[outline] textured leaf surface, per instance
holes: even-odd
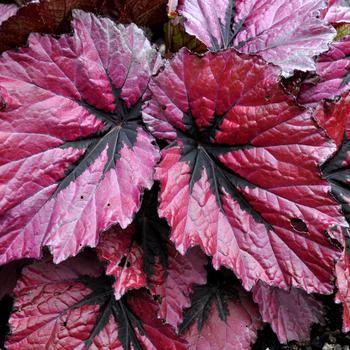
[[[223,320],[218,307],[213,303],[209,308],[207,318],[204,322],[201,330],[194,322],[184,334],[185,339],[190,343],[189,350],[214,350],[218,349],[237,350],[235,349],[246,350],[251,349],[251,346],[254,342],[257,336],[257,330],[262,327],[262,323],[260,317],[257,307],[243,289],[239,288],[238,293],[238,298],[229,300],[226,305],[226,311],[227,313],[226,320]]]
[[[334,24],[341,23],[350,23],[350,9],[349,2],[346,0],[328,0],[328,5],[326,9],[321,12],[321,17],[328,23]]]
[[[5,21],[12,16],[17,12],[18,8],[16,5],[12,4],[0,4],[0,24]]]
[[[141,99],[152,72],[157,54],[143,34],[135,25],[117,26],[110,20],[98,17],[76,10],[73,25],[75,31],[73,36],[65,35],[58,39],[49,36],[31,35],[30,47],[14,52],[6,52],[0,60],[0,85],[5,91],[0,123],[0,139],[3,146],[0,155],[0,213],[0,263],[24,257],[39,257],[43,245],[49,246],[56,263],[76,254],[84,246],[96,246],[100,232],[116,222],[125,227],[131,222],[135,212],[139,209],[141,191],[152,186],[153,168],[159,157],[153,138],[143,129],[140,116]]]
[[[199,285],[206,283],[206,272],[204,267],[207,262],[207,260],[203,254],[199,249],[192,249],[184,256],[180,255],[171,244],[169,247],[169,265],[167,270],[152,279],[152,282],[155,289],[155,293],[161,297],[161,300],[159,316],[165,320],[169,324],[176,328],[183,320],[183,309],[190,307],[190,296],[194,284]]]
[[[323,305],[312,296],[299,289],[293,288],[289,291],[285,291],[277,288],[267,286],[266,284],[260,283],[253,288],[253,296],[254,300],[259,306],[260,314],[262,315],[263,321],[271,324],[272,328],[277,335],[281,343],[286,343],[292,340],[296,340],[300,341],[309,339],[310,334],[310,330],[313,323],[323,323]]]
[[[311,104],[320,101],[325,98],[332,99],[350,89],[350,36],[346,36],[343,40],[332,44],[329,51],[321,55],[316,62],[316,72],[319,76],[319,80],[317,82],[305,83],[302,87],[299,102],[303,104]]]
[[[114,299],[113,292],[109,292],[97,277],[101,272],[99,264],[90,256],[86,258],[80,257],[68,260],[58,265],[46,262],[37,263],[25,269],[22,277],[15,288],[16,300],[15,306],[16,310],[12,315],[10,322],[12,332],[7,342],[7,349],[12,350],[21,350],[45,348],[65,349],[66,350],[85,349],[89,338],[90,349],[97,350],[104,349],[121,350],[132,343],[134,348],[181,350],[186,348],[184,342],[176,336],[170,326],[164,326],[161,321],[157,319],[157,305],[146,293],[132,294],[127,301],[118,302]],[[99,309],[103,309],[103,313],[98,314]]]
[[[84,349],[84,341],[93,327],[95,319],[95,313],[99,308],[95,305],[85,305],[80,308],[69,310],[71,306],[88,294],[90,290],[81,283],[75,281],[82,275],[88,275],[93,278],[100,275],[102,271],[98,263],[89,256],[69,260],[58,265],[46,262],[41,262],[27,267],[23,270],[23,274],[15,289],[15,311],[11,316],[10,321],[11,333],[6,345],[9,350],[55,347],[57,349]]]
[[[117,226],[114,226],[103,234],[102,238],[97,247],[99,258],[108,262],[106,273],[109,275],[114,276],[116,280],[114,284],[114,292],[116,299],[120,299],[129,289],[138,289],[143,287],[147,287],[147,278],[146,274],[143,270],[143,252],[141,247],[135,242],[135,225],[131,224],[124,230]]]
[[[287,2],[283,0],[248,0],[209,0],[181,0],[177,11],[186,18],[185,27],[188,32],[195,36],[213,50],[234,46],[242,52],[261,55],[264,59],[280,66],[286,76],[290,75],[297,69],[302,71],[313,70],[315,66],[313,57],[327,50],[330,43],[335,35],[335,30],[329,26],[322,20],[318,18],[320,10],[324,7],[324,2],[320,0],[293,0]]]
[[[147,287],[153,295],[161,297],[159,316],[172,326],[177,327],[182,320],[182,315],[183,309],[190,306],[190,296],[193,284],[204,284],[206,281],[206,272],[204,266],[208,261],[200,250],[194,249],[184,256],[180,255],[172,245],[168,243],[168,259],[167,268],[161,265],[158,258],[155,259],[154,273],[151,278],[148,278],[143,265],[145,253],[137,240],[137,225],[131,224],[127,229],[123,230],[115,226],[103,234],[102,239],[97,248],[98,254],[102,260],[108,261],[107,274],[116,277],[114,285],[115,298],[120,299],[129,289],[138,289],[143,287]]]
[[[336,266],[336,274],[337,280],[336,285],[337,287],[336,302],[342,303],[343,309],[343,326],[342,328],[343,332],[350,332],[350,267],[349,254],[347,249],[344,249],[343,255],[339,261]]]
[[[105,2],[104,0],[42,0],[29,2],[18,10],[16,14],[0,26],[0,52],[13,48],[21,46],[25,44],[30,33],[34,32],[49,33],[55,33],[58,31],[69,31],[69,22],[71,18],[71,11],[74,9],[81,9],[87,11],[91,11],[100,12]]]
[[[149,84],[153,95],[142,116],[154,135],[172,142],[162,153],[163,157],[155,176],[160,180],[161,188],[159,214],[167,219],[172,229],[171,239],[182,254],[191,246],[200,245],[205,252],[213,257],[213,264],[216,269],[221,265],[231,268],[242,281],[245,289],[251,289],[258,280],[283,288],[290,286],[302,288],[309,292],[329,293],[333,288],[331,282],[335,260],[340,254],[330,243],[324,232],[333,222],[343,222],[339,208],[330,195],[330,187],[326,181],[321,179],[318,166],[334,153],[336,147],[315,124],[309,112],[295,105],[293,99],[287,95],[279,85],[277,69],[257,59],[238,54],[231,50],[199,57],[182,50],[170,64]]]

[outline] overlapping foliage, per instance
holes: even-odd
[[[281,343],[308,339],[313,323],[323,323],[325,308],[319,295],[331,295],[344,306],[343,332],[350,330],[350,236],[350,94],[350,8],[346,1],[290,0],[237,0],[121,1],[39,0],[0,4],[0,144],[0,298],[9,293],[14,299],[5,346],[8,350],[45,349],[198,349],[250,349],[264,323],[269,323]]]

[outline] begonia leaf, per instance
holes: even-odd
[[[253,299],[259,306],[260,313],[264,321],[270,323],[273,329],[277,335],[281,343],[286,343],[292,340],[303,341],[309,338],[311,326],[315,323],[324,323],[323,313],[324,312],[322,303],[315,299],[314,297],[299,289],[293,288],[289,291],[285,291],[274,287],[270,287],[263,283],[258,283],[253,290]]]
[[[279,288],[297,287],[310,292],[331,293],[334,263],[340,254],[339,248],[333,245],[325,231],[332,225],[345,222],[339,206],[330,194],[330,185],[321,176],[319,166],[336,152],[336,145],[315,122],[310,111],[296,105],[293,98],[285,93],[279,82],[279,70],[257,58],[240,54],[233,49],[225,51],[196,56],[183,49],[150,83],[152,98],[144,107],[143,117],[151,132],[157,137],[171,142],[162,152],[162,160],[156,171],[156,177],[161,183],[159,215],[166,218],[172,229],[171,236],[177,249],[183,254],[192,246],[200,245],[204,252],[213,257],[212,263],[215,268],[222,266],[232,269],[242,281],[245,288],[249,290],[260,280]]]
[[[242,52],[252,54],[258,54],[266,60],[282,67],[284,76],[289,76],[297,69],[303,71],[313,70],[315,66],[313,57],[328,50],[329,45],[335,36],[336,31],[318,16],[326,4],[321,0],[294,0],[290,1],[278,0],[183,0],[179,2],[177,10],[186,20],[184,24],[188,33],[194,35],[212,50],[217,50],[233,46]]]
[[[22,276],[15,289],[15,310],[10,319],[11,332],[6,345],[9,350],[23,350],[47,348],[72,350],[81,349],[102,349],[119,350],[132,348],[136,350],[147,349],[157,349],[182,350],[186,349],[186,343],[177,336],[170,326],[164,325],[157,317],[158,306],[146,293],[140,292],[118,301],[114,298],[112,286],[104,276],[100,276],[101,267],[93,256],[87,256],[83,255],[66,261],[58,265],[45,261],[34,264],[25,268]],[[29,326],[23,328],[24,323]]]
[[[156,50],[152,48],[142,31],[134,25],[117,25],[107,18],[102,18],[80,11],[74,11],[74,35],[64,35],[58,39],[51,36],[30,35],[29,48],[5,52],[0,59],[0,82],[3,104],[0,114],[0,138],[2,146],[0,153],[0,263],[25,257],[40,257],[42,246],[49,246],[56,263],[78,253],[83,246],[96,246],[100,233],[114,223],[118,223],[125,228],[132,220],[139,208],[143,189],[152,187],[154,166],[159,158],[159,152],[151,135],[144,129],[141,119],[141,101],[150,77],[158,63]]]

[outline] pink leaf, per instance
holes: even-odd
[[[332,44],[329,51],[321,55],[316,62],[316,72],[319,76],[318,82],[306,82],[302,85],[299,100],[300,103],[305,104],[313,104],[325,99],[332,99],[340,95],[350,89],[350,36],[346,36],[343,40]]]
[[[236,300],[229,300],[227,304],[229,313],[225,322],[223,321],[216,306],[212,305],[208,314],[208,318],[204,323],[203,328],[199,330],[196,323],[193,323],[184,335],[185,339],[190,343],[189,350],[216,350],[220,349],[231,350],[249,350],[257,337],[257,330],[262,327],[262,324],[258,310],[247,293],[243,289],[239,289],[239,298]]]
[[[349,4],[347,0],[328,0],[328,7],[321,12],[321,17],[328,23],[334,24],[341,23],[350,23],[350,9]]]
[[[130,224],[127,229],[123,230],[117,226],[114,226],[103,234],[102,238],[97,247],[97,252],[100,259],[108,262],[106,273],[107,275],[114,276],[116,280],[114,284],[114,294],[117,300],[121,298],[129,289],[138,289],[143,287],[147,287],[147,278],[146,274],[143,270],[143,253],[142,249],[135,241],[135,224]]]
[[[308,339],[310,335],[310,329],[313,323],[323,323],[323,307],[322,303],[318,301],[310,295],[299,289],[293,288],[289,291],[285,291],[277,288],[270,287],[262,283],[258,283],[253,290],[253,296],[254,300],[259,306],[260,313],[264,321],[270,323],[280,342],[285,343],[292,340],[296,340],[300,341]]]
[[[134,24],[129,26],[115,25],[111,20],[75,10],[73,23],[74,35],[64,35],[58,39],[51,36],[31,35],[28,48],[4,53],[0,60],[0,93],[12,103],[0,112],[0,139],[3,146],[0,155],[0,213],[0,263],[26,257],[40,257],[42,246],[49,246],[56,263],[78,253],[83,246],[96,246],[101,231],[116,223],[126,228],[140,207],[140,198],[144,188],[150,188],[153,181],[153,169],[159,157],[153,138],[143,129],[140,116],[141,99],[157,60],[157,54],[143,34]]]
[[[12,4],[0,4],[0,24],[5,21],[12,16],[17,12],[18,8],[16,5]]]
[[[145,253],[137,241],[136,237],[138,228],[136,224],[131,224],[127,229],[123,230],[116,226],[105,232],[102,236],[101,242],[97,245],[97,251],[100,259],[108,262],[106,274],[115,277],[114,292],[116,299],[120,299],[128,290],[137,289],[144,287],[148,288],[153,295],[161,297],[159,313],[159,317],[163,319],[169,324],[176,328],[182,320],[183,309],[190,306],[190,295],[192,292],[192,285],[206,284],[206,276],[205,265],[208,261],[200,250],[194,249],[184,256],[180,255],[173,246],[172,244],[168,244],[168,265],[166,269],[159,263],[156,263],[154,275],[151,276],[149,280],[143,265]]]
[[[165,320],[169,324],[176,328],[178,327],[183,320],[183,310],[191,305],[190,300],[190,295],[193,290],[192,288],[194,284],[199,285],[206,283],[206,272],[204,267],[207,262],[207,260],[202,252],[197,249],[193,249],[184,256],[180,255],[174,248],[172,245],[169,245],[169,263],[168,270],[164,272],[160,278],[153,278],[152,282],[155,289],[154,293],[161,297],[161,302],[159,316]]]
[[[225,266],[233,270],[242,281],[245,288],[249,290],[260,280],[277,287],[286,288],[293,286],[304,289],[308,292],[330,293],[333,289],[332,282],[334,263],[340,253],[329,241],[324,232],[330,225],[344,221],[339,207],[330,195],[330,185],[320,177],[319,165],[335,152],[336,147],[315,124],[309,111],[297,106],[294,101],[279,85],[278,70],[256,58],[243,55],[230,50],[198,57],[182,50],[150,84],[153,97],[143,111],[143,118],[154,135],[173,142],[161,152],[163,157],[155,174],[161,185],[159,215],[167,219],[172,229],[171,238],[180,252],[185,253],[189,247],[198,245],[213,258],[214,268]]]
[[[177,11],[186,18],[185,27],[187,32],[195,36],[212,49],[216,50],[233,46],[245,53],[261,55],[264,59],[281,67],[285,76],[292,75],[293,71],[297,69],[302,71],[315,70],[315,65],[313,57],[328,50],[328,47],[335,35],[335,30],[324,21],[318,18],[320,12],[324,6],[324,0],[294,0],[286,2],[285,0],[263,0],[259,1],[253,0],[218,0],[181,0]]]

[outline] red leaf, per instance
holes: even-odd
[[[350,11],[349,4],[347,0],[328,0],[328,5],[326,9],[321,12],[321,17],[328,23],[334,24],[341,23],[350,23]]]
[[[183,309],[190,306],[190,296],[193,284],[206,284],[206,272],[204,267],[207,261],[201,251],[195,249],[182,256],[177,252],[171,244],[168,245],[168,268],[164,269],[160,263],[156,264],[155,273],[148,282],[146,273],[143,268],[144,254],[143,250],[136,240],[135,224],[131,224],[127,229],[123,230],[117,227],[113,227],[102,235],[102,239],[97,247],[97,251],[100,258],[108,262],[107,274],[115,277],[114,290],[116,299],[120,299],[128,290],[145,287],[149,288],[151,293],[161,297],[159,316],[172,326],[177,327],[182,320]]]
[[[24,257],[39,257],[43,245],[49,246],[56,263],[76,254],[84,246],[96,246],[100,232],[116,222],[125,227],[129,224],[140,206],[140,196],[144,188],[150,188],[152,184],[153,169],[159,157],[153,138],[144,130],[139,116],[142,96],[146,88],[158,55],[143,34],[135,25],[117,27],[110,19],[100,18],[77,10],[74,14],[74,36],[64,35],[60,39],[34,34],[30,38],[30,47],[14,52],[7,52],[0,58],[0,85],[7,93],[5,100],[11,95],[9,107],[2,111],[0,121],[2,149],[0,153],[0,213],[0,263]]]
[[[288,292],[277,288],[270,287],[262,283],[258,283],[253,290],[253,297],[255,302],[259,305],[260,313],[262,315],[263,321],[271,324],[272,328],[277,335],[281,343],[285,343],[292,340],[296,340],[300,341],[308,339],[310,335],[310,329],[313,323],[323,323],[323,307],[322,303],[318,301],[310,295],[299,289],[293,288]]]
[[[303,104],[312,104],[320,101],[323,99],[332,99],[340,95],[350,89],[350,36],[346,36],[343,41],[333,43],[328,52],[321,55],[316,62],[316,72],[319,76],[319,79],[316,83],[314,82],[309,83],[307,82],[302,85],[299,102]]]
[[[318,166],[334,153],[336,147],[315,124],[309,112],[295,105],[294,101],[279,85],[277,69],[256,58],[240,55],[232,50],[198,57],[183,50],[175,58],[150,84],[153,97],[144,110],[143,116],[151,131],[158,137],[174,141],[162,151],[163,158],[156,172],[161,188],[159,214],[167,219],[172,229],[171,239],[182,254],[191,246],[200,245],[205,252],[212,257],[215,269],[222,265],[231,268],[242,281],[245,289],[251,289],[258,280],[283,288],[290,286],[302,288],[309,292],[330,293],[333,288],[331,283],[335,260],[340,253],[328,240],[325,230],[335,222],[344,222],[340,209],[331,196],[329,184],[321,178]],[[306,229],[298,230],[298,222]]]
[[[98,263],[90,256],[80,256],[57,265],[47,262],[38,263],[28,267],[23,272],[23,276],[16,286],[15,292],[16,296],[15,311],[11,316],[10,323],[12,331],[7,343],[7,349],[12,350],[21,350],[47,348],[74,350],[87,348],[86,342],[98,320],[98,308],[104,308],[106,321],[93,337],[90,349],[103,349],[120,350],[124,349],[120,338],[127,337],[133,331],[139,345],[148,349],[158,349],[181,350],[186,348],[184,342],[176,336],[170,326],[165,326],[157,318],[158,305],[145,293],[131,295],[123,306],[124,312],[128,314],[130,318],[123,318],[121,314],[114,314],[108,305],[113,304],[112,310],[122,303],[110,297],[101,282],[97,283],[97,291],[84,284],[84,277],[89,276],[92,282],[101,272]],[[133,324],[138,320],[140,329]],[[107,307],[103,298],[109,300]],[[83,298],[89,296],[88,301]]]
[[[325,6],[323,0],[294,0],[286,2],[285,0],[266,0],[260,1],[248,0],[181,0],[177,11],[186,18],[185,27],[189,33],[196,36],[209,47],[215,50],[232,46],[245,53],[261,55],[264,59],[280,66],[285,76],[289,76],[297,69],[302,71],[315,70],[313,57],[328,50],[328,47],[335,35],[335,30],[318,17],[320,10]]]
[[[107,275],[114,276],[116,280],[114,284],[114,293],[117,300],[121,298],[129,289],[138,289],[143,287],[147,287],[147,278],[146,274],[143,270],[143,252],[141,247],[134,241],[135,231],[135,225],[131,224],[124,230],[123,230],[117,226],[114,226],[103,234],[102,238],[97,247],[97,251],[99,258],[108,262],[106,273]]]
[[[192,324],[184,336],[190,345],[188,350],[216,350],[220,349],[231,350],[249,350],[257,337],[257,330],[262,327],[262,324],[258,310],[256,306],[246,292],[240,288],[239,291],[239,299],[227,301],[229,314],[224,322],[220,317],[216,306],[212,305],[208,318],[205,322],[202,329],[198,330],[196,323]]]
[[[5,21],[12,16],[17,12],[18,8],[16,5],[12,4],[0,4],[0,24]]]

